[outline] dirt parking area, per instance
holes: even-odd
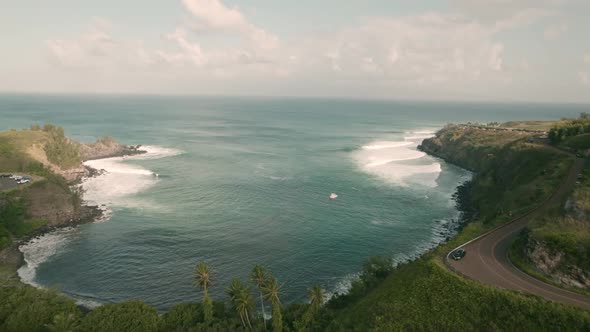
[[[32,181],[26,184],[18,184],[15,180],[8,177],[3,177],[4,174],[0,174],[0,192],[10,190],[19,187],[23,187],[40,180],[44,178],[37,176],[30,176]],[[25,174],[17,174],[15,175],[28,176]]]

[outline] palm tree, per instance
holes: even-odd
[[[250,313],[253,307],[253,300],[250,289],[244,286],[239,278],[234,278],[230,286],[226,292],[230,297],[233,305],[241,320],[244,327],[252,329],[252,326],[250,320]]]
[[[281,304],[279,296],[280,291],[280,287],[276,278],[270,277],[265,283],[263,290],[264,296],[267,300],[271,302],[272,308],[272,324],[274,332],[282,332],[282,319]]]
[[[321,287],[321,286],[316,284],[309,290],[308,295],[310,302],[310,307],[313,313],[316,314],[319,310],[323,304],[325,300],[325,292]]]
[[[309,309],[304,318],[307,323],[311,323],[316,315],[319,311],[325,300],[325,291],[320,287],[322,286],[315,284],[308,292],[308,296],[310,303]]]
[[[196,286],[203,290],[204,295],[203,300],[203,313],[205,322],[209,322],[212,320],[213,312],[213,307],[212,302],[208,295],[208,289],[211,285],[212,279],[212,273],[207,263],[201,262],[196,266],[195,273],[195,278],[194,282]]]
[[[264,304],[263,293],[262,288],[264,287],[267,277],[267,273],[265,269],[260,265],[256,265],[253,269],[251,276],[251,280],[257,287],[259,291],[260,297],[260,303],[261,307],[264,330],[266,330],[266,317]]]

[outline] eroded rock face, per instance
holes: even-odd
[[[558,251],[552,250],[543,242],[529,238],[527,245],[526,252],[527,255],[530,260],[538,270],[558,281],[566,285],[581,288],[590,288],[590,273],[577,266],[567,264],[564,259],[565,253]]]
[[[106,158],[119,156],[140,154],[146,152],[141,150],[139,145],[133,146],[122,145],[113,139],[109,138],[103,138],[92,144],[81,144],[80,149],[81,155],[83,160],[89,160]]]

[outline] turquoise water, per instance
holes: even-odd
[[[505,121],[517,119],[551,119],[576,115],[587,107],[567,105],[529,105],[331,100],[325,99],[144,97],[140,96],[48,96],[0,95],[0,129],[28,127],[32,123],[52,122],[65,127],[67,134],[76,139],[89,142],[103,135],[113,136],[123,143],[148,145],[149,154],[134,158],[94,161],[92,166],[107,169],[108,175],[85,181],[86,199],[102,205],[108,216],[106,220],[50,234],[23,247],[28,264],[18,272],[26,282],[42,286],[55,286],[87,305],[141,299],[164,310],[176,303],[199,300],[200,295],[192,285],[192,272],[197,261],[207,261],[215,269],[213,296],[222,300],[225,287],[233,277],[247,278],[254,264],[264,264],[283,283],[282,294],[285,303],[304,300],[307,287],[318,282],[331,291],[342,291],[365,259],[372,255],[392,255],[398,262],[414,257],[443,240],[452,229],[457,215],[451,196],[456,186],[470,176],[467,172],[416,151],[415,145],[448,122],[467,121]],[[332,192],[339,196],[334,200],[328,199]]]

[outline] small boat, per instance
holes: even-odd
[[[335,199],[339,196],[335,193],[331,193],[330,195],[330,199],[334,200]]]

